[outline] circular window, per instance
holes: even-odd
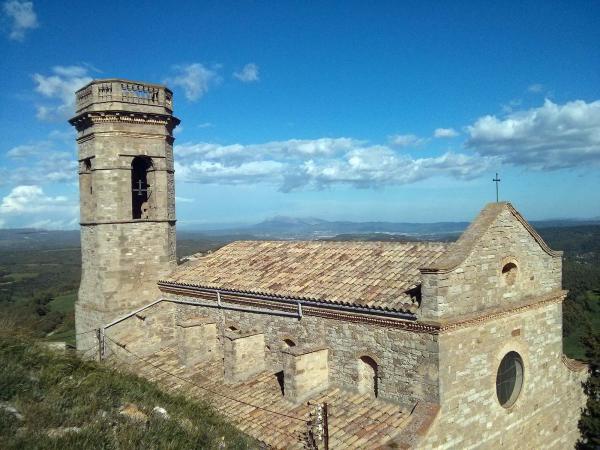
[[[505,264],[502,269],[502,274],[504,278],[507,285],[512,285],[515,283],[517,275],[517,271],[518,271],[516,264],[512,262],[508,262],[510,263]]]
[[[518,353],[511,351],[504,356],[498,368],[496,382],[496,388],[498,400],[501,406],[507,408],[513,405],[517,399],[522,388],[524,368],[522,359]]]

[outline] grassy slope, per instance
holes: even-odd
[[[227,423],[206,404],[199,404],[178,396],[166,394],[153,384],[136,376],[115,371],[94,362],[83,361],[72,355],[62,355],[50,352],[31,339],[11,337],[4,331],[0,336],[0,418],[0,446],[4,449],[54,449],[58,450],[103,449],[154,449],[219,448],[223,441],[226,448],[237,449],[256,448],[256,444]],[[120,406],[126,403],[134,403],[150,418],[146,423],[135,422],[119,413]],[[50,437],[47,431],[62,427],[78,427],[80,432],[71,432],[58,437]],[[165,419],[151,412],[156,405],[165,408],[171,418]],[[20,419],[1,405],[13,406],[24,417]]]

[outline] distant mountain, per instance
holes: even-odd
[[[400,234],[410,236],[415,236],[447,234],[458,234],[468,226],[468,222],[409,223],[373,222],[329,221],[316,218],[298,218],[283,216],[278,216],[253,225],[232,228],[228,229],[208,230],[202,231],[210,235],[218,235],[227,234],[232,235],[241,234],[252,235],[262,238],[303,239],[314,239],[327,238],[342,234],[346,235],[355,234],[360,235],[377,233],[392,234]]]
[[[25,229],[0,229],[0,250],[21,249],[49,249],[60,248],[79,247],[80,243],[80,234],[79,230],[46,230],[23,228]]]
[[[444,239],[462,233],[468,226],[470,222],[445,222],[423,223],[397,222],[383,222],[377,221],[369,222],[329,221],[317,218],[299,218],[284,216],[277,216],[256,224],[215,230],[202,230],[209,235],[251,235],[261,238],[300,239],[318,239],[329,238],[340,235],[361,235],[384,234],[403,235],[407,237],[419,237],[427,239],[436,238]],[[600,225],[600,220],[592,219],[557,219],[545,221],[531,221],[532,225],[537,228],[578,226],[579,225]]]
[[[209,238],[212,243],[215,239],[227,242],[234,240],[257,239],[300,239],[377,240],[455,240],[467,227],[470,222],[436,222],[432,223],[386,222],[375,221],[371,222],[329,221],[317,218],[298,218],[286,216],[277,216],[252,225],[233,225],[229,228],[223,227],[195,229],[188,227],[178,227],[178,239],[183,240]],[[0,229],[0,249],[59,248],[79,246],[79,230],[53,231],[33,229]],[[558,219],[530,222],[536,229],[600,225],[600,219]]]

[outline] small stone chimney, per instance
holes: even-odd
[[[289,347],[283,351],[284,375],[284,392],[285,398],[294,403],[298,403],[328,388],[329,386],[328,347]]]
[[[241,382],[250,379],[255,375],[265,370],[265,343],[264,334],[259,331],[250,331],[246,332],[238,331],[227,331],[224,337],[224,376],[225,382],[232,383]]]
[[[180,363],[188,368],[200,362],[207,362],[211,360],[216,352],[217,334],[217,330],[215,321],[211,319],[203,317],[196,317],[177,322],[177,332],[178,350]]]

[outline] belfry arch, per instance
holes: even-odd
[[[138,156],[133,158],[131,165],[132,219],[146,219],[150,218],[150,214],[152,201],[152,192],[151,173],[153,170],[153,163],[150,157]]]

